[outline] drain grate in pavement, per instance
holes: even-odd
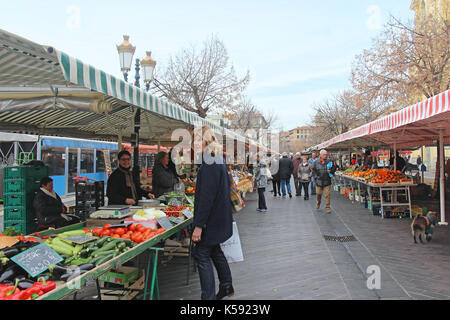
[[[353,235],[347,236],[336,236],[324,235],[324,237],[326,241],[343,242],[350,242],[357,241],[357,240]]]

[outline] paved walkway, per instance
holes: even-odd
[[[301,196],[290,199],[273,198],[270,193],[266,192],[269,210],[268,214],[256,213],[256,194],[249,195],[246,208],[235,216],[239,229],[245,261],[231,264],[234,286],[236,294],[232,299],[264,300],[269,299],[287,299],[291,300],[314,299],[344,300],[351,299],[450,299],[450,227],[438,227],[431,243],[422,245],[413,243],[410,231],[410,219],[383,219],[373,216],[360,205],[352,203],[337,193],[332,194],[332,215],[327,215],[324,209],[316,210],[314,197],[305,202]],[[192,273],[189,285],[186,285],[186,258],[176,258],[159,268],[159,275],[161,299],[173,300],[184,299],[197,301],[200,297],[200,287],[198,274]],[[381,286],[379,290],[368,290],[367,285],[367,278],[372,275],[366,271],[369,266],[378,266],[381,277]],[[324,235],[333,236],[355,236],[357,241],[341,242],[325,241]]]

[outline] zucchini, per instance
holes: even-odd
[[[94,264],[97,266],[99,266],[105,263],[110,260],[114,257],[114,254],[111,254],[103,257]]]
[[[74,250],[73,251],[73,255],[75,255],[79,254],[82,249],[83,249],[83,245],[77,244],[79,245],[76,245]]]
[[[107,255],[114,253],[117,250],[113,249],[111,250],[100,252],[97,253],[92,255],[94,258]]]
[[[63,254],[67,256],[72,256],[73,254],[73,250],[67,249],[66,247],[55,244],[52,244],[50,247],[58,253]]]
[[[104,245],[99,249],[93,252],[94,254],[105,251],[108,251],[115,248],[115,247],[119,241],[120,240],[114,240]]]
[[[121,242],[117,245],[117,249],[121,250],[125,248],[126,247],[127,247],[126,243],[125,242]]]
[[[102,238],[95,243],[96,246],[100,248],[101,247],[107,242],[108,242],[108,238],[110,237],[104,237]]]
[[[58,238],[56,238],[52,241],[52,245],[56,245],[60,247],[64,247],[68,250],[74,251],[75,247],[72,246],[66,242]]]
[[[78,258],[80,259],[76,259],[71,262],[71,265],[79,266],[82,265],[89,263],[92,259],[93,258]]]
[[[73,231],[69,231],[62,233],[57,236],[60,238],[64,238],[68,237],[81,235],[85,235],[85,234],[84,230],[75,230]]]

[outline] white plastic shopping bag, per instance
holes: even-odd
[[[233,233],[232,237],[225,242],[226,243],[221,244],[222,251],[223,251],[228,263],[232,263],[244,261],[244,259],[239,234],[236,222],[233,222]]]

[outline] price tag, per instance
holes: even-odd
[[[169,220],[174,223],[178,225],[179,224],[185,221],[184,220],[183,218],[175,217],[170,217]]]
[[[194,205],[193,200],[192,202],[191,198],[186,195],[185,194],[186,200],[190,203],[188,204]]]
[[[188,209],[184,209],[186,210],[182,211],[183,215],[187,217],[186,218],[190,219],[190,218],[194,217],[193,216],[192,212]]]
[[[40,274],[47,270],[50,265],[55,264],[55,265],[64,259],[55,251],[51,248],[45,244],[41,244],[31,248],[11,258],[12,262],[13,261],[21,267],[31,275],[31,277],[35,277]]]
[[[171,229],[173,226],[171,222],[166,218],[168,217],[160,217],[162,218],[157,218],[156,220],[161,227],[167,230]]]

